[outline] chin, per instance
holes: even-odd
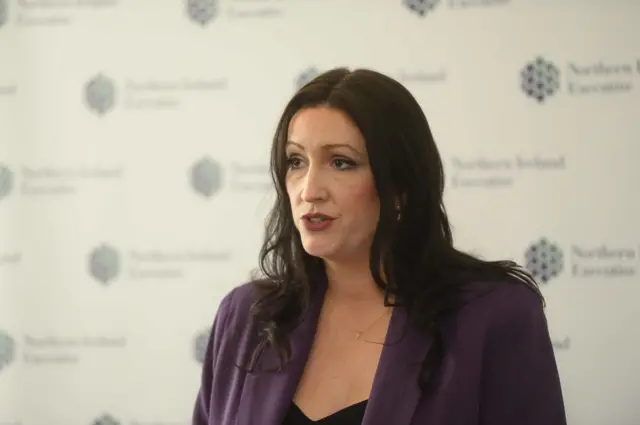
[[[305,247],[305,252],[310,255],[314,257],[317,257],[323,259],[329,259],[335,256],[335,254],[333,250],[326,249],[310,248]]]
[[[302,245],[305,251],[311,256],[318,257],[323,259],[327,259],[336,256],[336,250],[334,246],[330,246],[329,244],[318,241],[303,241]]]

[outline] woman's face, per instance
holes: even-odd
[[[326,107],[315,107],[301,110],[294,116],[289,125],[286,152],[288,167],[286,177],[286,185],[291,204],[294,223],[300,233],[303,247],[310,255],[333,261],[367,261],[370,248],[379,218],[379,202],[363,136],[348,116],[340,111]]]

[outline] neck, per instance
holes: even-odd
[[[325,266],[328,283],[327,294],[336,301],[347,302],[381,303],[384,298],[383,292],[376,284],[372,276],[367,263],[359,265],[348,264],[325,261]]]

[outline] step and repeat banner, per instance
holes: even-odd
[[[0,425],[72,424],[77,425],[189,425],[208,332],[222,295],[247,280],[257,261],[265,215],[273,199],[267,161],[272,135],[283,106],[300,85],[333,66],[368,67],[384,72],[405,84],[422,104],[441,150],[447,173],[446,200],[459,247],[489,259],[512,258],[531,270],[541,283],[571,424],[588,425],[636,425],[640,423],[640,330],[640,187],[640,3],[629,0],[0,0]]]

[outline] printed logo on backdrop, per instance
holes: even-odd
[[[9,17],[9,11],[8,0],[0,0],[0,28],[2,28],[8,21]]]
[[[602,282],[609,279],[615,279],[626,280],[633,284],[640,268],[640,244],[608,243],[599,242],[591,243],[572,243],[564,246],[546,237],[542,237],[528,246],[524,253],[525,261],[525,267],[539,282],[546,284],[565,276],[569,279],[577,279],[584,281]]]
[[[567,159],[565,155],[549,155],[535,154],[525,155],[517,154],[512,156],[506,155],[493,155],[471,156],[467,154],[455,154],[450,159],[451,173],[448,175],[452,189],[462,190],[510,189],[523,179],[534,181],[546,175],[557,177],[559,173],[564,173],[567,169]]]
[[[220,164],[209,157],[204,157],[193,165],[190,172],[192,189],[197,193],[208,198],[219,192],[223,183],[223,172]]]
[[[302,71],[295,79],[295,87],[296,91],[299,90],[321,74],[321,72],[318,68],[314,67],[309,67]]]
[[[0,83],[0,99],[4,96],[8,97],[10,96],[14,96],[17,92],[17,85],[15,84]]]
[[[116,88],[114,82],[109,78],[102,74],[98,74],[87,82],[84,87],[84,99],[87,106],[90,110],[96,113],[101,117],[114,108],[116,93]]]
[[[228,0],[224,2],[225,8],[221,7],[219,0],[183,0],[185,3],[186,15],[188,19],[196,25],[203,27],[220,18],[226,18],[230,20],[251,19],[270,19],[283,17],[286,14],[288,5],[298,6],[300,0]]]
[[[149,249],[129,248],[125,251],[122,247],[117,247],[104,243],[100,243],[88,253],[88,273],[95,281],[104,286],[109,286],[117,280],[125,276],[128,283],[153,280],[174,282],[192,276],[198,276],[207,271],[200,268],[204,267],[210,270],[222,263],[230,261],[232,256],[228,249],[207,249],[173,248],[164,250],[154,247]]]
[[[73,25],[80,22],[86,16],[90,16],[91,12],[98,13],[101,11],[107,11],[118,6],[119,0],[78,0],[74,1],[64,0],[29,1],[23,0],[16,1],[20,8],[16,15],[15,22],[22,27],[56,27]],[[6,5],[7,0],[0,0]]]
[[[562,63],[558,61],[539,56],[526,63],[520,71],[520,86],[525,95],[541,104],[545,103],[561,94],[571,97],[580,97],[629,94],[635,90],[640,78],[640,58],[625,58],[615,61],[607,61],[599,59],[588,61],[567,60]]]
[[[8,197],[12,190],[14,182],[13,172],[7,167],[0,164],[0,202],[4,198]]]
[[[16,347],[13,338],[9,334],[4,331],[0,330],[0,372],[6,369],[14,360]]]
[[[90,252],[89,259],[89,272],[96,280],[104,285],[111,283],[118,275],[120,271],[120,255],[116,249],[106,244],[102,244]]]
[[[218,13],[218,0],[186,0],[186,6],[187,16],[194,22],[204,26],[210,22]]]
[[[59,335],[50,334],[44,335],[37,335],[27,334],[20,337],[20,344],[21,358],[16,358],[16,335],[12,336],[0,329],[0,372],[19,360],[25,365],[74,365],[80,363],[83,358],[100,354],[109,355],[115,350],[124,348],[127,343],[126,337],[120,336],[98,334],[90,335],[84,332],[81,336]],[[100,357],[99,362],[104,363],[105,359]]]
[[[552,339],[552,343],[554,350],[559,351],[565,351],[571,349],[572,343],[570,336],[566,336],[562,339]]]
[[[543,102],[547,98],[556,93],[559,88],[560,82],[560,72],[554,63],[548,61],[541,57],[539,57],[525,65],[521,72],[521,87],[527,96],[534,98],[539,102]]]
[[[269,167],[269,158],[259,162],[244,162],[234,161],[225,166],[208,156],[204,156],[192,164],[189,170],[189,186],[198,195],[209,199],[220,193],[226,187],[234,193],[250,193],[262,195],[272,191],[273,187]]]
[[[22,260],[22,252],[16,250],[15,251],[0,252],[0,268],[10,266],[17,266],[21,264]]]
[[[512,0],[447,0],[446,5],[449,9],[463,9],[487,7],[498,6],[503,6],[509,4]],[[406,9],[412,13],[421,17],[429,15],[441,5],[441,0],[403,0],[403,4]]]
[[[536,242],[531,244],[526,251],[525,256],[525,267],[532,275],[535,279],[545,284],[557,276],[563,271],[564,265],[564,253],[556,244],[549,241],[544,237]]]
[[[440,0],[403,0],[403,4],[411,11],[421,16],[425,16],[425,15],[433,10],[440,2]]]
[[[61,165],[57,164],[37,165],[23,164],[13,174],[7,167],[0,169],[0,199],[10,193],[12,187],[19,188],[20,195],[27,196],[45,196],[49,197],[77,195],[83,193],[83,190],[94,190],[100,188],[99,183],[107,183],[124,182],[124,167],[120,165],[99,166],[89,165]],[[20,184],[15,184],[18,179]]]
[[[197,362],[203,364],[206,354],[207,346],[209,341],[211,329],[206,329],[198,334],[194,339],[194,357]]]
[[[102,117],[109,113],[118,105],[127,110],[170,110],[177,109],[183,106],[185,102],[200,95],[218,92],[228,88],[228,78],[223,76],[216,78],[195,78],[187,76],[181,76],[162,78],[125,78],[123,82],[118,82],[112,78],[102,73],[98,73],[83,84],[83,101],[88,110]]]
[[[107,413],[99,417],[94,420],[91,424],[92,425],[121,425],[121,424],[116,418],[111,415]]]

